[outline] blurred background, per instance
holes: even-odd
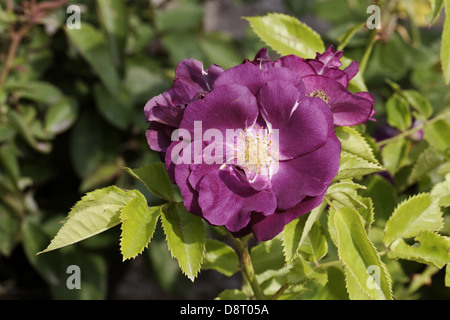
[[[122,171],[123,166],[135,168],[160,158],[146,146],[143,107],[148,100],[171,86],[176,64],[187,57],[204,61],[205,70],[212,63],[228,68],[239,64],[246,58],[252,59],[263,45],[242,17],[277,12],[293,15],[319,32],[326,44],[338,45],[349,29],[368,20],[366,9],[373,1],[358,0],[177,0],[20,1],[3,0],[0,4],[0,299],[213,299],[225,288],[237,288],[242,284],[239,275],[229,278],[211,270],[203,270],[194,284],[181,274],[176,261],[170,257],[161,228],[157,229],[150,248],[134,260],[122,262],[119,246],[120,230],[115,228],[72,246],[39,256],[34,254],[46,247],[70,209],[83,194],[94,189],[113,184],[126,188],[137,188],[146,195],[150,203],[159,201]],[[384,79],[389,78],[405,87],[417,89],[434,106],[436,113],[450,101],[449,93],[442,79],[439,63],[440,38],[442,30],[442,14],[430,28],[425,16],[431,11],[430,1],[412,0],[385,1],[381,17],[383,26],[364,75],[369,90],[376,98],[377,122],[369,124],[368,131],[382,139],[396,133],[394,129],[386,125],[384,103],[392,91]],[[369,33],[363,30],[355,33],[344,49],[346,56],[357,60],[362,57]],[[436,287],[431,283],[417,291],[410,298],[450,298],[449,291],[443,292],[443,274],[439,274]],[[68,290],[66,284],[68,265],[78,265],[82,273],[82,290]],[[413,278],[419,264],[405,262],[406,278]],[[270,50],[273,59],[278,56]]]

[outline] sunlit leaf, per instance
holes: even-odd
[[[350,281],[356,281],[360,289],[371,299],[392,299],[392,292],[390,276],[385,266],[382,262],[375,247],[369,239],[364,227],[363,221],[357,211],[351,208],[344,207],[338,210],[330,210],[329,223],[330,232],[337,246],[340,259],[345,265],[347,272],[353,277]],[[371,282],[371,273],[372,269],[376,270],[378,276],[375,284]]]
[[[205,259],[202,265],[202,269],[212,269],[220,272],[225,275],[229,277],[239,271],[240,267],[240,262],[235,250],[226,244],[224,242],[212,239],[206,239],[206,252]]]
[[[388,246],[397,239],[402,238],[409,238],[417,236],[421,231],[437,231],[441,229],[443,225],[442,213],[439,207],[438,202],[432,198],[430,194],[426,193],[422,193],[411,197],[399,204],[394,211],[392,215],[386,223],[384,241],[385,245]]]
[[[325,47],[320,35],[308,26],[295,18],[284,14],[276,13],[271,13],[260,17],[247,17],[245,18],[249,23],[254,32],[266,43],[274,50],[283,55],[295,54],[304,58],[315,58],[317,52],[323,52]]]
[[[164,164],[160,162],[154,162],[156,163],[151,163],[139,168],[132,169],[128,168],[124,168],[125,171],[137,179],[145,185],[149,191],[159,198],[167,200],[172,200],[174,195],[172,184],[169,177]]]
[[[120,223],[120,214],[125,205],[136,196],[132,193],[128,192],[114,186],[96,190],[88,193],[77,202],[71,210],[64,224],[50,243],[47,248],[39,253],[47,252],[67,246],[83,240],[116,226]]]
[[[161,207],[159,206],[149,208],[145,198],[138,190],[133,190],[133,192],[136,196],[123,207],[120,217],[122,224],[121,242],[120,243],[123,260],[134,258],[141,253],[147,247],[151,240],[159,217],[161,213]]]
[[[183,273],[192,281],[196,278],[203,262],[205,253],[206,235],[205,227],[201,218],[186,211],[183,203],[169,203],[162,208],[161,222],[165,233],[168,246],[172,256],[176,258]]]

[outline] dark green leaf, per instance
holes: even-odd
[[[125,171],[137,179],[145,185],[149,191],[158,197],[162,199],[169,200],[173,200],[173,196],[174,196],[172,184],[166,169],[164,163],[159,162],[155,162],[136,169],[124,168]]]
[[[229,277],[239,271],[240,267],[240,262],[235,250],[226,244],[220,241],[212,239],[207,239],[206,244],[206,253],[205,260],[202,266],[202,269],[213,269],[220,272],[225,275]]]
[[[122,0],[96,0],[97,3],[99,18],[107,39],[110,53],[115,66],[118,67],[122,63],[123,57],[123,50],[125,46],[126,36],[127,36],[128,22],[127,8],[126,3]]]
[[[107,43],[101,32],[87,22],[83,22],[83,27],[80,29],[71,29],[65,28],[66,35],[78,50],[83,57],[91,66],[97,75],[102,81],[105,86],[108,90],[110,95],[117,96],[120,91],[121,86],[120,82],[120,78],[114,66],[114,63],[109,52]]]

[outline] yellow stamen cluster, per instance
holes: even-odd
[[[257,173],[261,173],[261,168],[268,168],[275,163],[278,163],[278,147],[271,134],[268,129],[264,129],[260,127],[256,126],[253,128],[246,129],[239,134],[235,156],[235,158],[240,166],[241,165],[247,172],[252,174]]]
[[[314,91],[307,95],[308,96],[313,97],[317,97],[321,99],[326,103],[328,103],[330,99],[326,93],[324,91],[320,90],[314,90]]]

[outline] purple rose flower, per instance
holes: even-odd
[[[236,236],[242,236],[251,233],[260,241],[271,239],[284,229],[286,224],[320,204],[330,184],[338,171],[340,158],[340,143],[334,132],[333,115],[329,107],[323,100],[309,96],[301,76],[284,67],[273,67],[271,60],[261,60],[257,67],[252,63],[245,63],[222,72],[213,82],[212,89],[204,98],[193,101],[184,110],[179,128],[176,132],[178,136],[166,150],[165,161],[170,176],[179,187],[187,210],[202,217],[211,224],[224,226]]]
[[[371,95],[367,92],[352,93],[347,89],[350,81],[357,73],[359,68],[357,62],[353,61],[349,66],[342,70],[340,69],[343,52],[334,50],[333,46],[330,46],[323,54],[317,53],[316,59],[304,59],[295,55],[290,55],[282,57],[276,61],[272,61],[266,49],[262,48],[257,54],[253,61],[246,60],[245,62],[250,63],[264,70],[283,67],[288,69],[300,75],[305,85],[305,90],[306,94],[312,97],[318,97],[328,104],[333,114],[334,120],[334,124],[340,126],[353,126],[373,119],[375,112],[373,108],[374,101]]]
[[[213,83],[219,74],[223,72],[222,68],[214,64],[208,69],[204,71],[202,62],[192,59],[187,59],[182,61],[177,65],[173,87],[161,94],[149,100],[145,106],[144,111],[146,121],[150,123],[149,129],[146,132],[147,141],[152,150],[160,152],[165,152],[171,143],[171,133],[180,125],[186,105],[191,102],[202,98],[211,91]]]

